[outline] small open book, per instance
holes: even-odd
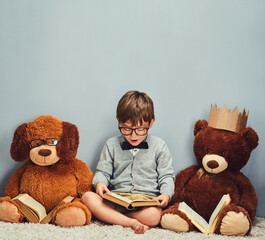
[[[209,220],[209,223],[196,212],[191,208],[184,202],[179,203],[178,210],[186,214],[193,224],[196,227],[202,232],[207,234],[214,233],[216,228],[218,217],[220,213],[224,208],[226,206],[231,202],[231,198],[229,194],[225,194],[221,199],[213,212]]]
[[[158,206],[160,203],[158,201],[150,200],[140,200],[142,199],[136,200],[131,200],[125,197],[119,195],[112,192],[110,194],[108,193],[104,193],[103,198],[110,201],[125,207],[130,210],[134,209],[136,207],[153,206]]]
[[[52,220],[53,214],[57,207],[67,202],[71,202],[74,198],[75,197],[69,196],[64,199],[53,209],[49,212],[49,214],[46,213],[46,210],[42,204],[41,204],[29,195],[25,193],[26,194],[20,194],[14,198],[12,200],[16,202],[19,207],[21,212],[28,221],[32,223],[48,223]]]

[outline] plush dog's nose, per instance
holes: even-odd
[[[219,166],[218,162],[214,160],[209,160],[211,161],[207,162],[207,166],[212,169],[214,169],[218,167],[219,167]]]
[[[38,154],[42,156],[49,156],[51,154],[51,150],[47,149],[43,149],[39,150]]]

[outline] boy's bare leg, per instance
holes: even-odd
[[[89,209],[96,218],[104,222],[112,224],[120,225],[126,227],[131,227],[135,232],[136,233],[140,234],[145,232],[145,231],[149,229],[150,228],[146,225],[138,221],[138,220],[124,215],[114,209],[114,204],[108,202],[103,200],[99,195],[93,192],[87,192],[82,196],[81,200]]]
[[[140,210],[131,212],[125,215],[131,218],[133,218],[137,220],[145,225],[152,227],[153,227],[157,226],[160,222],[161,218],[162,209],[158,207],[145,207]]]

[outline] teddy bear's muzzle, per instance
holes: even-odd
[[[57,162],[58,162],[60,158],[57,155],[57,153],[56,146],[41,145],[41,146],[33,148],[30,151],[30,160],[36,164],[40,166],[47,166],[52,165]]]
[[[228,164],[224,157],[221,156],[216,154],[208,154],[203,157],[202,162],[204,168],[207,172],[215,174],[219,173],[225,170],[228,166]]]

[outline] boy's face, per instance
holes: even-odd
[[[143,121],[141,125],[139,121],[136,125],[132,125],[132,122],[129,120],[123,123],[119,122],[119,126],[123,128],[128,128],[135,129],[137,128],[141,130],[143,128],[151,128],[155,120],[156,119],[152,119],[151,123]],[[131,135],[124,135],[124,136],[129,143],[134,146],[136,146],[140,144],[146,137],[147,135],[147,131],[145,135],[141,136],[136,134],[135,131],[132,131]]]

